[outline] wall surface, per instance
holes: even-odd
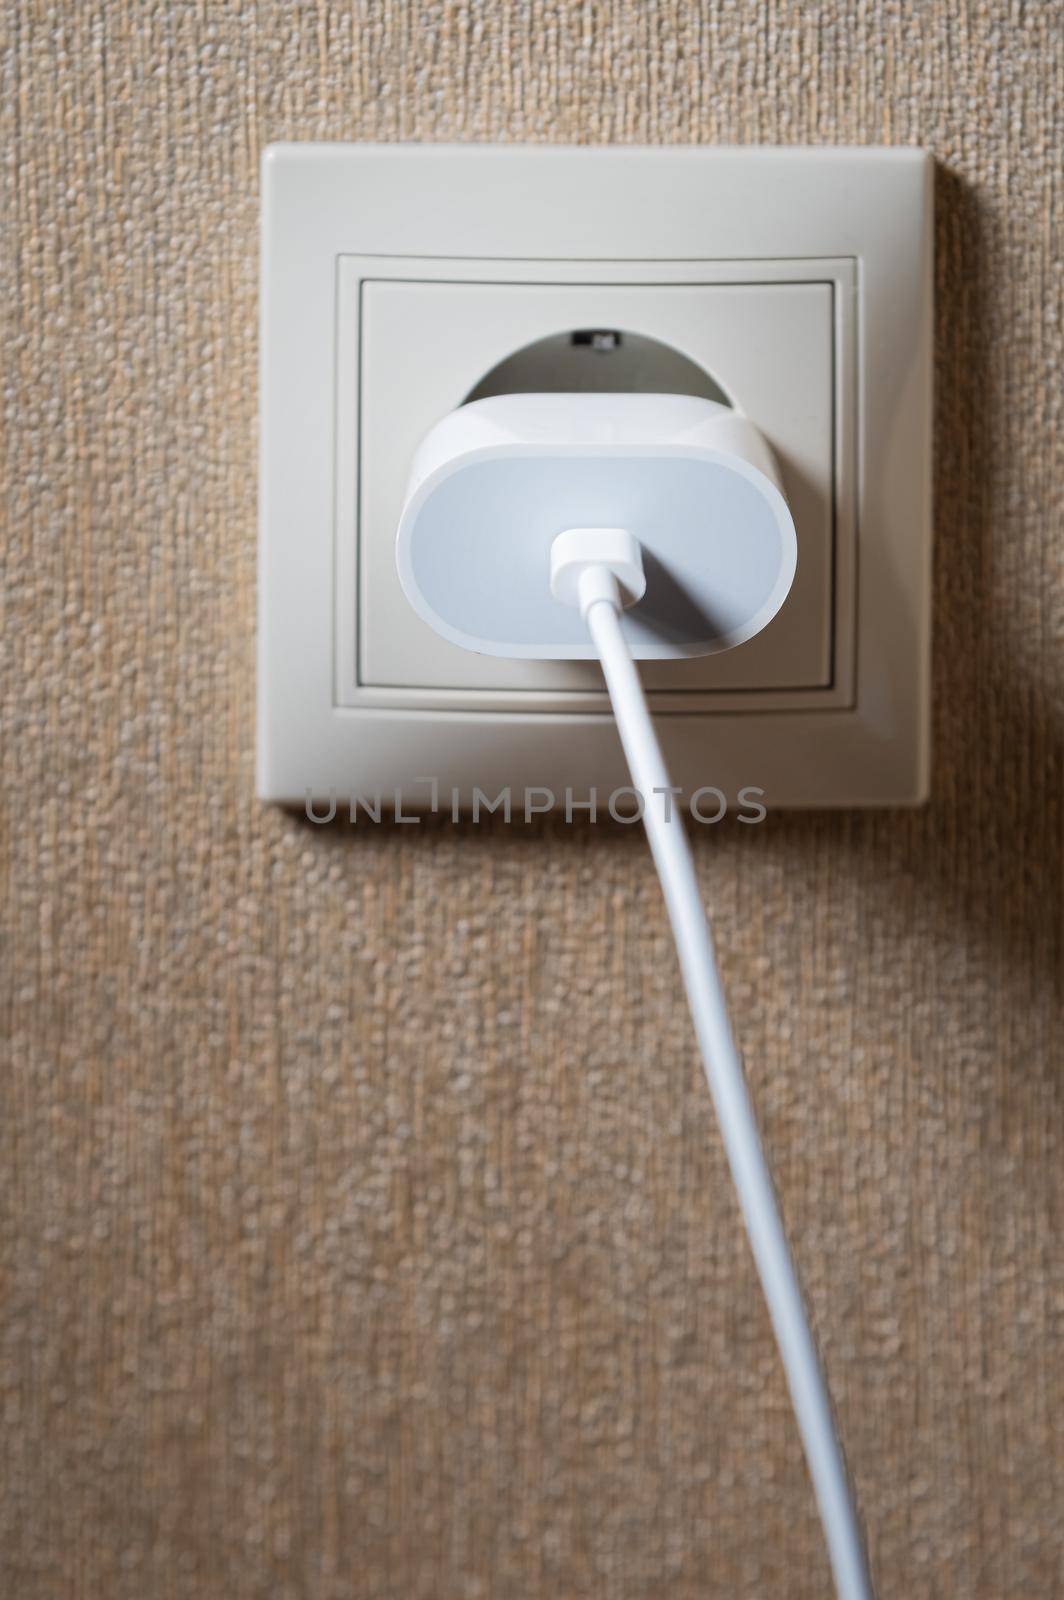
[[[922,143],[937,155],[936,773],[932,806],[916,814],[788,815],[701,832],[696,846],[745,1053],[886,1596],[1048,1597],[1064,1574],[1064,1058],[1060,1018],[1064,640],[1059,223],[1064,11],[1059,3],[478,4],[5,3],[3,405],[7,489],[3,697],[2,1218],[0,1592],[14,1600],[541,1600],[825,1595],[827,1566],[782,1376],[707,1105],[650,861],[636,831],[612,826],[315,828],[253,800],[257,162],[271,138]]]

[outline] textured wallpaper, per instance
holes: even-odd
[[[253,799],[258,154],[272,138],[922,143],[937,155],[935,770],[933,804],[916,814],[772,815],[763,827],[700,829],[695,844],[750,1076],[823,1350],[883,1597],[1048,1597],[1064,1575],[1064,1048],[1061,1027],[1064,684],[1060,221],[1064,10],[1059,3],[486,4],[3,3],[3,385],[5,477],[0,1190],[0,1593],[25,1600],[641,1600],[826,1595],[827,1565],[788,1398],[707,1103],[651,863],[634,829],[561,825],[318,829]]]

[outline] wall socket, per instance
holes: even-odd
[[[508,282],[494,263],[437,262],[427,282],[422,264],[347,259],[341,265],[341,293],[337,633],[339,702],[401,705],[389,689],[444,691],[454,710],[484,705],[476,690],[520,692],[507,703],[522,710],[607,710],[598,669],[585,663],[511,662],[478,657],[444,641],[413,614],[397,582],[394,533],[413,454],[422,436],[507,356],[542,339],[595,322],[657,340],[696,363],[737,408],[756,420],[775,450],[802,542],[800,572],[783,612],[759,638],[722,655],[644,670],[648,690],[679,697],[688,710],[720,706],[722,693],[735,689],[760,710],[787,703],[777,691],[847,691],[853,616],[853,447],[835,436],[842,394],[853,379],[853,263],[772,263],[770,271],[750,263],[686,265],[684,279],[662,285],[659,270],[636,263],[597,271],[597,283],[582,282],[572,263],[507,263]],[[611,354],[591,354],[601,372]]]
[[[590,360],[618,359],[617,344],[589,338],[596,330],[669,352],[673,370],[703,373],[708,388],[757,422],[778,456],[799,539],[798,571],[790,598],[763,634],[730,652],[696,660],[650,663],[643,670],[669,761],[684,787],[759,785],[771,806],[911,804],[925,797],[928,782],[931,162],[918,150],[592,149],[310,145],[271,146],[264,159],[259,745],[259,794],[279,801],[400,789],[430,775],[446,787],[541,784],[561,793],[624,783],[624,764],[597,668],[589,662],[514,662],[470,654],[436,636],[409,608],[395,574],[394,536],[411,457],[423,433],[528,350],[582,349]]]

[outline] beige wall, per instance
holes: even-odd
[[[826,1593],[826,1563],[779,1365],[721,1161],[644,842],[625,828],[318,830],[253,800],[257,160],[267,139],[920,142],[937,154],[936,784],[931,808],[914,815],[781,816],[700,835],[697,857],[775,1170],[828,1366],[884,1596],[1048,1596],[1064,1570],[1064,1063],[1052,993],[1061,976],[1062,590],[1061,586],[1059,177],[1063,83],[1059,4],[427,4],[6,3],[2,165],[6,188],[3,390],[9,494],[2,763],[9,815],[0,850],[6,887],[3,1028],[0,1592],[15,1599],[644,1600]]]

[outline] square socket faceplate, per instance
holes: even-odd
[[[668,282],[657,264],[595,265],[595,282],[580,278],[581,264],[433,262],[430,282],[423,262],[346,258],[340,262],[340,396],[338,440],[337,596],[338,698],[344,704],[402,705],[388,690],[432,688],[456,710],[483,703],[473,690],[515,690],[509,704],[524,710],[533,691],[537,707],[607,710],[599,670],[589,663],[512,661],[475,655],[443,640],[412,611],[399,584],[395,560],[395,533],[413,454],[428,428],[454,408],[506,357],[560,331],[575,339],[589,325],[612,329],[619,340],[650,338],[696,362],[732,404],[753,418],[774,447],[801,542],[801,561],[791,594],[769,629],[747,644],[715,656],[643,667],[644,680],[662,710],[668,695],[687,710],[720,708],[722,692],[737,689],[751,709],[788,704],[773,691],[836,690],[837,704],[848,698],[853,594],[853,440],[836,440],[836,423],[853,380],[853,262],[683,263]],[[605,373],[613,356],[590,352],[586,365]]]
[[[597,667],[587,663],[513,662],[467,654],[437,637],[408,607],[395,574],[393,538],[411,456],[422,435],[512,353],[545,338],[600,327],[659,341],[705,369],[725,399],[759,423],[779,459],[799,538],[798,578],[784,609],[761,636],[722,656],[649,665],[644,674],[677,784],[764,788],[767,805],[904,804],[927,793],[930,498],[930,161],[918,150],[271,146],[264,159],[258,788],[264,798],[301,803],[306,795],[417,792],[417,780],[432,776],[445,788],[546,786],[557,794],[622,785],[625,770]]]

